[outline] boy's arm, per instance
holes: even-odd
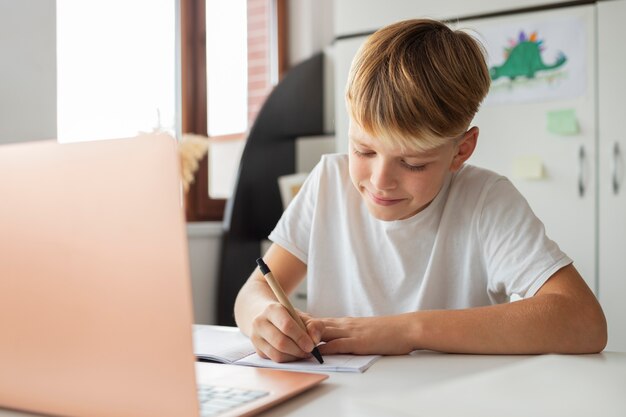
[[[249,336],[260,356],[279,362],[283,362],[308,357],[313,348],[320,340],[322,323],[318,321],[312,322],[303,316],[303,320],[308,328],[308,334],[301,329],[291,317],[288,312],[277,300],[259,269],[257,267],[239,292],[235,302],[235,317],[237,325],[243,333]],[[291,294],[306,274],[306,265],[292,254],[278,245],[273,243],[263,258],[286,294]]]
[[[322,338],[328,343],[319,347],[322,354],[341,353],[353,353],[404,354],[416,349],[425,349],[455,353],[498,354],[581,353],[594,353],[603,350],[607,341],[606,321],[598,301],[574,267],[569,265],[556,272],[533,297],[512,303],[461,310],[434,310],[374,318],[354,318],[324,319],[325,328]]]

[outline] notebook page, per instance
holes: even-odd
[[[194,353],[198,358],[239,365],[292,370],[332,372],[364,372],[381,356],[377,355],[324,355],[324,364],[319,364],[315,358],[285,363],[278,363],[268,359],[263,359],[256,353],[252,342],[235,327],[204,325],[193,325],[194,341]]]
[[[252,342],[235,327],[214,326],[206,325],[193,325],[194,351],[195,357],[226,363],[232,363],[256,352]]]
[[[270,360],[262,358],[255,353],[247,357],[236,362],[235,364],[260,367],[282,369],[304,371],[339,372],[357,372],[361,373],[368,369],[380,356],[376,355],[323,355],[324,363],[320,365],[314,357],[293,362],[281,363],[277,363]]]

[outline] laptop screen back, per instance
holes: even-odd
[[[0,145],[0,406],[69,416],[198,416],[192,343],[192,307],[184,220],[175,140],[166,136],[148,135],[138,138],[60,145],[55,142]]]

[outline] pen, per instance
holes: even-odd
[[[258,258],[256,261],[267,282],[275,295],[282,306],[286,308],[289,313],[299,326],[306,332],[306,327],[299,316],[278,282],[277,282],[269,268],[265,263],[262,258]],[[321,365],[324,361],[317,347],[314,347],[311,353]]]

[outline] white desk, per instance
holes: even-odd
[[[415,415],[432,416],[540,416],[581,416],[626,417],[626,353],[607,352],[596,355],[566,356],[514,356],[452,355],[429,352],[416,352],[410,356],[383,357],[363,374],[331,373],[330,378],[317,387],[266,412],[261,417],[297,416],[306,417],[378,417]],[[0,409],[0,417],[20,417],[33,415]],[[202,380],[203,364],[197,363],[198,378]]]
[[[417,352],[408,357],[383,357],[363,374],[344,374],[334,373],[320,386],[269,411],[261,416],[344,417],[443,416],[465,417],[472,416],[525,416],[582,416],[626,417],[626,353],[607,352],[597,355],[563,356],[514,356],[450,355],[431,352]],[[395,409],[390,407],[382,401],[395,404]]]

